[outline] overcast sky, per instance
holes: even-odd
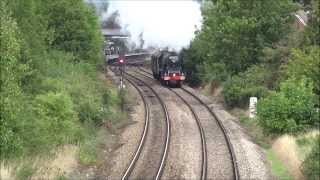
[[[144,32],[145,46],[152,45],[157,45],[162,47],[167,46],[174,48],[178,50],[182,47],[188,45],[190,41],[194,36],[194,31],[201,26],[201,19],[200,4],[194,1],[188,0],[115,0],[111,1],[108,10],[108,15],[117,10],[120,12],[120,18],[122,26],[128,25],[128,29],[132,35],[133,40],[137,40],[138,35],[143,31]],[[107,17],[107,14],[103,15]]]

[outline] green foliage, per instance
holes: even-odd
[[[221,81],[227,79],[228,75],[225,64],[221,63],[211,63],[205,62],[203,66],[200,66],[199,70],[201,73],[200,72],[201,79],[202,79],[207,82],[217,81]]]
[[[320,79],[319,81],[320,73],[320,57],[319,59],[320,52],[320,48],[316,46],[313,46],[309,47],[304,49],[306,50],[293,49],[291,55],[291,57],[288,63],[284,67],[284,73],[285,77],[294,77],[299,78],[306,77],[310,79],[314,85],[314,92],[319,95],[320,95]]]
[[[58,175],[58,176],[53,179],[55,180],[68,180],[68,178],[64,175]]]
[[[196,45],[198,44],[194,41],[189,49],[184,49],[181,51],[181,55],[184,62],[184,70],[186,73],[186,82],[187,82],[192,86],[197,86],[201,84],[202,80],[200,79],[199,68],[203,61],[203,60],[200,56],[199,52],[197,52],[201,50],[201,47]]]
[[[72,140],[76,139],[76,135],[78,125],[76,119],[77,121],[76,115],[73,109],[73,104],[70,97],[68,95],[61,93],[55,93],[49,92],[49,93],[37,96],[35,100],[35,104],[34,106],[36,113],[41,119],[41,123],[45,123],[45,127],[44,127],[47,132],[45,134],[50,135],[47,137],[49,142],[59,145],[65,143],[72,142]]]
[[[304,40],[305,40],[305,44],[310,45],[315,45],[319,46],[320,44],[320,19],[319,0],[311,0],[311,8],[310,13],[308,19],[308,25],[306,28]]]
[[[263,66],[253,66],[243,73],[241,73],[237,76],[234,76],[227,80],[225,84],[224,85],[223,93],[225,100],[228,105],[232,107],[235,106],[248,106],[249,98],[252,97],[256,97],[260,98],[263,97],[268,94],[268,84],[270,84],[271,75],[268,70],[268,69]]]
[[[84,4],[82,0],[64,0],[56,1],[46,0],[45,3],[46,8],[44,13],[47,14],[48,22],[48,28],[53,31],[53,39],[52,44],[55,48],[69,52],[73,53],[78,59],[76,60],[83,59],[94,64],[101,60],[103,40],[100,31],[97,31],[100,27],[96,16],[93,9],[88,6],[89,5]]]
[[[80,146],[79,159],[81,164],[86,165],[90,165],[96,163],[98,159],[97,152],[97,141],[94,139],[96,138],[92,138],[88,140]]]
[[[86,135],[87,123],[95,127],[116,116],[119,104],[118,95],[97,77],[97,71],[96,67],[101,60],[101,50],[102,38],[97,19],[92,10],[83,1],[77,0],[46,1],[28,0],[23,1],[17,0],[2,0],[0,4],[0,16],[1,20],[0,33],[0,74],[0,94],[1,98],[0,107],[0,161],[5,161],[47,152],[54,147],[67,143],[79,143]]]
[[[92,126],[88,126],[90,127],[87,127],[86,135],[88,138],[80,144],[79,155],[79,159],[81,164],[86,165],[93,165],[93,164],[98,166],[102,163],[106,153],[102,153],[104,152],[106,147],[108,143],[113,143],[111,139],[107,136],[109,136],[109,132],[104,128],[102,128],[98,129]]]
[[[320,137],[318,137],[317,140],[317,142],[313,147],[311,152],[304,161],[302,165],[302,171],[305,177],[310,180],[315,180],[319,179],[320,175]]]
[[[0,15],[1,20],[0,33],[0,45],[1,49],[0,54],[0,95],[1,99],[0,108],[0,134],[1,132],[0,141],[0,150],[1,154],[0,159],[4,158],[6,153],[12,151],[14,152],[19,150],[21,145],[20,139],[15,136],[16,123],[19,122],[20,114],[23,108],[23,106],[19,103],[22,99],[22,94],[21,89],[19,85],[21,79],[23,75],[23,72],[26,67],[20,64],[19,63],[20,47],[20,42],[18,38],[18,28],[15,20],[10,17],[10,13],[7,9],[7,5],[1,2]]]
[[[233,74],[238,74],[239,72],[243,72],[252,65],[259,63],[259,58],[263,55],[262,50],[266,47],[270,47],[291,31],[289,27],[293,19],[291,15],[296,9],[295,4],[290,0],[273,1],[263,0],[260,1],[250,0],[245,1],[241,0],[230,1],[226,0],[218,0],[213,3],[208,3],[204,5],[203,12],[204,20],[202,30],[196,34],[196,38],[192,43],[190,48],[195,54],[190,56],[188,61],[193,61],[197,62],[202,61],[204,62],[224,64],[228,73]],[[212,69],[212,71],[217,71],[218,75],[219,70]],[[205,66],[207,64],[201,64]]]
[[[117,95],[112,95],[111,89],[106,89],[104,84],[101,82],[96,80],[97,76],[95,66],[91,64],[86,63],[82,63],[72,64],[74,57],[70,55],[65,57],[59,52],[55,52],[47,58],[49,59],[45,64],[45,66],[53,68],[43,70],[47,78],[43,82],[40,89],[47,90],[51,90],[55,92],[65,91],[71,98],[74,105],[74,108],[80,121],[89,123],[92,122],[98,125],[102,124],[105,120],[109,118],[112,113],[110,108],[107,106],[112,106],[117,105],[116,98],[117,100]]]
[[[259,124],[261,125],[265,132],[270,133],[276,134],[289,133],[295,133],[299,131],[304,130],[311,127],[319,125],[319,112],[315,108],[316,103],[317,99],[316,95],[312,91],[312,84],[308,84],[305,79],[300,80],[290,79],[286,81],[281,83],[279,92],[274,92],[269,96],[260,100],[257,107],[257,111],[259,118]]]

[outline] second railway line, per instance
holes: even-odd
[[[188,90],[183,87],[181,88],[167,88],[171,91],[174,91],[174,93],[184,99],[185,103],[189,105],[197,115],[204,132],[205,136],[205,143],[208,148],[207,157],[207,178],[210,179],[212,178],[217,179],[221,178],[226,179],[239,179],[239,173],[238,166],[234,151],[232,145],[225,129],[221,122],[217,118],[207,105],[197,96],[192,93]],[[146,81],[153,80],[150,73],[146,69],[139,68],[137,72],[140,76],[144,76]]]
[[[144,129],[139,142],[137,145],[136,151],[133,154],[131,159],[126,168],[123,172],[122,179],[159,179],[161,178],[167,155],[170,138],[170,120],[165,106],[159,96],[154,92],[152,88],[144,83],[138,79],[127,74],[126,77],[127,81],[129,82],[137,89],[145,104],[145,124]]]
[[[233,149],[227,133],[222,125],[207,105],[198,97],[184,88],[166,88],[152,78],[149,71],[140,68],[128,67],[124,77],[140,91],[140,95],[144,97],[146,104],[146,117],[150,116],[152,120],[147,121],[141,139],[140,144],[137,144],[137,149],[123,174],[123,179],[191,179],[239,179],[239,175],[237,163]],[[155,128],[146,127],[148,126],[155,126]]]

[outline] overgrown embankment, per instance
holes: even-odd
[[[0,126],[1,130],[0,143],[0,163],[15,161],[32,156],[46,154],[56,147],[66,144],[80,144],[89,137],[94,137],[95,129],[107,122],[118,118],[120,102],[116,90],[107,86],[102,80],[98,78],[97,67],[101,66],[103,61],[102,53],[103,39],[98,21],[93,9],[80,0],[61,0],[57,1],[45,0],[40,1],[34,0],[5,0],[0,2],[0,16],[1,20],[0,33],[1,47],[0,76],[0,93],[1,97],[0,108]]]
[[[286,133],[297,136],[301,133],[307,132],[314,129],[319,130],[319,97],[320,93],[319,89],[320,65],[319,27],[320,23],[319,0],[306,1],[301,5],[291,0],[271,1],[264,0],[260,1],[237,1],[215,0],[204,3],[202,11],[204,19],[202,29],[198,31],[189,48],[183,50],[181,54],[184,58],[187,81],[191,86],[209,85],[211,90],[223,86],[222,94],[227,106],[232,108],[237,107],[244,108],[248,107],[250,97],[254,96],[259,98],[258,105],[258,117],[249,122],[262,130],[261,135],[267,137],[281,136]],[[301,167],[307,178],[314,178],[320,174],[316,169],[319,165],[319,161],[311,162],[310,158],[320,156],[316,152],[319,148],[319,143],[311,143],[315,146]],[[309,10],[307,26],[301,26],[301,18],[297,20],[295,13]],[[320,142],[320,137],[316,136],[316,142]]]

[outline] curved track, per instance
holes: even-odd
[[[130,163],[121,179],[124,180],[128,179],[139,157],[144,144],[145,144],[146,136],[149,126],[149,113],[150,111],[145,98],[142,92],[136,84],[132,81],[128,79],[126,80],[137,90],[140,95],[141,99],[142,98],[145,110],[145,122],[143,132],[141,136],[140,142],[134,155]]]
[[[199,130],[201,141],[201,147],[202,151],[201,156],[202,161],[201,166],[201,173],[200,177],[201,180],[205,180],[207,177],[207,150],[205,134],[201,124],[200,120],[195,111],[193,107],[189,104],[185,98],[175,91],[173,89],[169,88],[169,90],[175,94],[176,96],[180,98],[189,109],[191,112],[193,116],[196,121]]]
[[[197,115],[195,111],[192,107],[187,101],[185,98],[184,98],[179,94],[175,91],[171,89],[168,89],[177,95],[188,107],[192,113],[197,123],[198,128],[200,133],[201,140],[202,152],[202,157],[201,180],[205,180],[207,177],[207,150],[205,134],[202,126],[198,116]]]
[[[197,96],[185,88],[181,87],[181,91],[182,90],[191,96],[195,99],[202,105],[206,108],[211,115],[217,122],[222,132],[226,142],[231,159],[233,174],[233,179],[237,180],[240,179],[238,167],[234,150],[229,137],[228,138],[227,132],[221,121],[219,120],[215,114],[207,104]],[[189,108],[193,109],[191,105],[177,92],[176,91],[171,89],[172,88],[167,88],[172,91],[177,95],[187,104]],[[153,80],[156,80],[151,77],[144,74],[138,71],[137,72],[141,75]],[[151,73],[141,68],[139,68],[139,70],[150,75],[152,75]],[[205,167],[207,166],[207,162],[203,163],[203,168],[205,163]],[[202,174],[201,178],[205,177],[204,178],[207,176],[203,176],[203,174]],[[194,112],[194,110],[192,110],[193,114],[196,115]],[[205,139],[203,140],[203,143],[205,143]],[[201,126],[199,121],[199,124],[197,125]],[[201,129],[202,129],[202,127],[198,127]],[[201,136],[203,136],[202,133]]]
[[[162,108],[165,118],[165,125],[166,123],[165,132],[164,145],[161,151],[160,163],[157,167],[157,169],[154,177],[152,178],[157,180],[161,178],[165,164],[166,159],[168,155],[168,152],[170,140],[170,121],[168,112],[166,107],[164,103],[157,93],[156,93],[152,87],[145,83],[141,80],[127,73],[125,73],[125,79],[135,87],[139,92],[145,104],[146,112],[145,116],[146,120],[143,132],[141,137],[140,142],[134,155],[122,178],[122,180],[129,179],[133,170],[134,170],[142,150],[144,148],[145,140],[147,135],[149,123],[149,112],[150,112],[148,103],[146,103],[145,96],[144,98],[143,92],[147,90],[142,91],[138,86],[142,86],[142,85],[150,89],[153,94],[158,100],[159,101]],[[151,172],[146,172],[147,174]]]

